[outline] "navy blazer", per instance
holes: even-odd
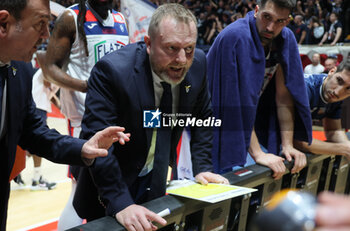
[[[93,208],[91,200],[97,200],[96,190],[86,186],[86,182],[90,183],[94,182],[97,188],[99,196],[106,206],[106,215],[113,215],[135,202],[130,193],[130,187],[137,179],[140,172],[145,164],[151,142],[153,128],[143,128],[143,110],[155,109],[153,82],[149,59],[144,41],[126,46],[115,52],[102,58],[92,70],[88,85],[88,91],[85,103],[85,113],[83,119],[81,137],[87,138],[91,136],[97,131],[111,125],[125,126],[126,132],[131,133],[131,140],[123,146],[117,143],[109,150],[110,154],[105,158],[97,158],[94,165],[90,170],[94,181],[83,179],[90,176],[86,169],[80,172],[77,189],[73,203],[78,213],[82,217],[87,218],[89,212],[96,213],[97,208]],[[204,119],[212,116],[212,112],[209,93],[206,78],[206,57],[202,51],[196,50],[192,66],[180,86],[178,113],[188,113],[195,117]],[[191,132],[191,149],[194,175],[204,171],[212,171],[211,155],[212,141],[212,128],[198,128],[192,127]],[[176,147],[183,129],[179,127],[175,127],[172,132],[171,145],[171,160],[176,160]],[[163,191],[159,192],[159,196],[165,195],[165,181]],[[174,167],[174,163],[163,163],[169,165]],[[188,93],[185,86],[190,86]]]
[[[33,69],[30,63],[18,62],[12,61],[11,66],[8,70],[7,93],[7,122],[6,120],[7,131],[6,135],[0,142],[0,169],[1,173],[0,182],[0,214],[1,230],[5,230],[7,209],[9,193],[9,177],[15,160],[16,148],[18,144],[24,149],[55,162],[80,165],[84,165],[81,158],[81,149],[84,141],[73,140],[70,136],[61,136],[56,130],[50,129],[46,126],[40,116],[35,113],[35,104],[32,98],[32,81]]]

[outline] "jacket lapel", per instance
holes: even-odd
[[[18,121],[19,117],[19,113],[24,112],[17,109],[22,107],[19,99],[23,99],[21,95],[23,93],[24,89],[21,88],[21,84],[17,83],[19,77],[17,74],[18,69],[17,65],[12,62],[11,66],[8,70],[7,87],[7,100],[6,111],[7,117],[6,121],[7,131],[7,139],[9,149],[9,153],[16,153],[16,149],[12,150],[13,147],[17,147],[12,143],[18,142],[15,137],[14,131],[18,132],[17,131],[19,125]],[[11,173],[11,169],[14,163],[14,158],[9,158],[9,166],[12,166],[9,170]]]
[[[189,74],[187,74],[184,80],[180,83],[179,96],[179,101],[178,110],[176,110],[180,113],[190,113],[191,111],[191,100],[189,99],[192,99],[192,87],[191,80],[189,76]]]
[[[137,58],[135,66],[134,80],[136,87],[136,93],[138,97],[140,107],[139,108],[140,112],[140,116],[143,116],[143,110],[155,110],[155,105],[154,92],[152,75],[148,56],[146,50],[146,46],[139,46],[137,49]],[[151,143],[152,133],[153,129],[149,128],[145,129],[147,140],[147,148],[149,149]]]
[[[9,143],[12,139],[11,138],[13,134],[12,133],[12,132],[16,126],[15,122],[19,117],[20,110],[16,110],[16,107],[19,107],[23,105],[18,105],[19,100],[17,99],[23,99],[21,96],[21,92],[19,91],[25,90],[21,88],[21,84],[16,83],[17,79],[15,79],[20,77],[17,76],[18,67],[14,64],[13,63],[9,69],[7,83],[7,128],[9,139]]]
[[[177,109],[177,113],[184,114],[188,114],[192,113],[191,106],[191,99],[193,99],[192,89],[191,79],[190,81],[189,73],[188,73],[185,78],[180,84],[179,95],[179,101]],[[177,145],[177,143],[180,138],[183,128],[182,128],[178,126],[173,129],[172,139],[174,143],[174,145]],[[172,159],[172,161],[176,160],[177,159]]]

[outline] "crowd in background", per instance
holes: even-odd
[[[328,43],[332,45],[350,41],[349,35],[350,33],[350,1],[342,0],[298,0],[296,8],[293,13],[291,22],[288,26],[294,33],[299,44],[317,44],[322,45]],[[167,2],[176,2],[182,4],[193,11],[198,21],[198,38],[197,45],[204,49],[208,49],[215,39],[218,34],[228,25],[241,17],[245,17],[246,13],[254,9],[257,4],[257,0],[151,0],[151,2],[158,6]],[[78,2],[78,0],[56,0],[56,2],[66,7]],[[334,39],[338,28],[341,28],[341,35],[335,42]],[[115,9],[120,7],[120,0],[117,0]],[[324,42],[321,42],[325,36]]]
[[[322,45],[326,43],[333,45],[349,40],[349,30],[350,8],[349,1],[339,0],[308,0],[304,1],[299,1],[294,13],[293,18],[289,26],[293,31],[299,44],[315,44]],[[339,33],[339,37],[335,40],[336,33]]]

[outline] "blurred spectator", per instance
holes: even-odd
[[[344,38],[346,38],[348,43],[349,41],[350,43],[350,1],[348,0],[343,2],[343,9],[345,9],[343,13],[343,22]]]
[[[312,8],[306,8],[304,12],[305,12],[304,15],[304,21],[307,26],[310,22],[313,15],[314,17],[315,15],[315,13],[314,8],[310,7]]]
[[[324,66],[320,64],[320,54],[318,53],[314,53],[311,60],[312,62],[312,63],[306,66],[304,70],[304,73],[307,74],[319,74],[323,72],[325,68],[324,67]]]
[[[248,5],[248,9],[249,11],[254,10],[255,10],[256,4],[257,6],[256,0],[248,0],[248,4],[246,5]]]
[[[231,22],[233,22],[237,20],[238,20],[238,19],[243,17],[241,13],[236,13],[232,15],[231,18]]]
[[[307,0],[305,3],[305,8],[309,9],[310,17],[311,18],[314,14],[314,16],[321,17],[322,13],[322,9],[320,4],[319,1],[320,0]]]
[[[329,70],[330,70],[335,67],[337,66],[337,56],[335,55],[330,55],[330,57],[329,55],[325,61],[324,66],[325,68],[324,73],[328,74]]]
[[[217,35],[221,32],[222,28],[222,25],[218,17],[215,13],[211,13],[208,17],[206,28],[205,38],[206,44],[207,44],[211,45],[214,41]]]
[[[305,14],[303,10],[302,1],[299,0],[298,2],[297,0],[297,4],[294,10],[293,15],[300,15],[304,16]]]
[[[334,0],[334,2],[332,2],[332,8],[331,12],[333,12],[337,14],[337,15],[341,15],[343,10],[342,7],[342,2],[344,1],[340,0]]]
[[[224,28],[230,24],[231,22],[230,13],[228,11],[224,11],[222,15],[221,22],[222,20],[222,28]]]
[[[197,21],[198,36],[197,43],[197,44],[201,46],[205,44],[205,40],[204,37],[206,30],[206,14],[203,12],[201,12]]]
[[[216,5],[216,13],[217,13],[220,18],[223,13],[225,9],[225,2],[223,0],[219,0],[218,5],[217,7]]]
[[[202,7],[203,3],[200,3],[202,2],[198,0],[196,1],[195,1],[193,5],[192,10],[194,14],[194,15],[198,16],[200,13],[204,13],[204,11],[202,11]]]
[[[232,8],[234,12],[238,13],[238,12],[242,14],[242,17],[244,17],[248,11],[248,6],[246,2],[242,0],[234,0],[232,4]]]
[[[319,44],[324,34],[325,29],[324,28],[323,24],[322,24],[317,16],[312,16],[311,20],[308,25],[308,29],[306,41],[306,44]]]
[[[303,44],[305,40],[307,32],[308,29],[303,20],[303,16],[301,15],[296,15],[293,20],[293,22],[292,20],[288,26],[293,32],[298,44]]]
[[[204,8],[207,14],[208,15],[212,13],[213,11],[213,7],[212,3],[211,5],[212,1],[206,1],[204,5]]]
[[[328,26],[326,31],[320,43],[318,44],[321,46],[325,43],[330,43],[331,46],[335,45],[340,40],[342,32],[342,25],[340,21],[338,21],[338,14],[333,12],[332,12],[329,19],[331,24]]]

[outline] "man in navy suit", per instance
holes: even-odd
[[[128,136],[123,133],[124,128],[118,127],[112,127],[97,133],[88,141],[76,139],[66,136],[60,135],[57,131],[49,129],[39,115],[35,113],[35,105],[32,98],[32,78],[33,70],[30,63],[24,63],[30,61],[39,44],[41,44],[42,40],[48,38],[48,24],[50,17],[49,0],[0,0],[0,126],[0,216],[0,230],[6,230],[7,207],[10,189],[9,178],[11,172],[14,164],[16,153],[16,146],[19,145],[24,149],[58,163],[65,163],[75,165],[91,165],[95,157],[102,156],[106,156],[108,153],[107,149],[117,140],[121,143],[129,140]]]
[[[148,36],[145,36],[144,41],[129,45],[105,57],[95,65],[89,78],[87,95],[85,104],[86,110],[83,119],[81,136],[85,138],[89,137],[96,131],[115,124],[123,125],[131,135],[130,142],[123,146],[113,145],[107,158],[96,158],[95,165],[90,169],[90,174],[86,169],[81,172],[78,178],[77,190],[73,204],[81,217],[91,220],[106,215],[114,216],[127,230],[153,230],[157,229],[150,221],[165,225],[167,221],[139,204],[165,195],[166,180],[169,165],[176,169],[176,147],[184,127],[166,125],[171,121],[186,120],[185,115],[198,120],[212,119],[212,112],[206,78],[206,59],[203,52],[195,49],[197,35],[196,20],[192,13],[179,4],[166,4],[161,6],[154,12],[149,27]],[[196,180],[204,185],[209,182],[228,183],[227,179],[219,175],[211,173],[212,169],[211,157],[212,127],[198,126],[191,126],[191,151],[193,170]],[[162,119],[160,128],[147,128],[144,118],[148,110],[155,110],[152,117],[156,118],[162,110]],[[90,196],[89,203],[84,205],[85,198]],[[89,179],[91,174],[93,180]]]

